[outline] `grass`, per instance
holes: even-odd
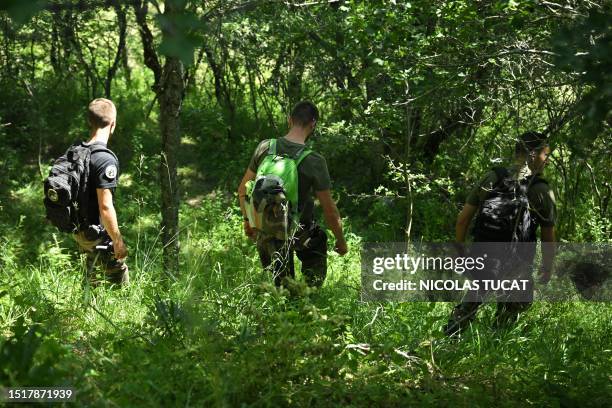
[[[0,382],[6,386],[74,386],[79,405],[104,406],[275,406],[298,405],[337,406],[605,406],[612,395],[612,349],[609,336],[612,331],[612,310],[608,303],[538,303],[522,316],[516,326],[499,332],[490,328],[494,309],[485,306],[475,324],[460,341],[450,341],[440,334],[452,305],[445,303],[364,303],[359,300],[360,276],[359,237],[352,234],[349,244],[353,251],[343,258],[330,253],[328,278],[321,290],[311,290],[299,281],[289,290],[277,290],[259,265],[254,246],[243,236],[236,208],[222,194],[182,208],[181,276],[165,276],[160,267],[156,209],[138,197],[143,189],[126,190],[120,215],[128,222],[124,229],[130,249],[131,284],[128,288],[81,287],[82,266],[70,237],[54,234],[49,227],[40,225],[39,185],[30,183],[17,190],[4,203],[0,223]]]

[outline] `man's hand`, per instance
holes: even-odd
[[[118,242],[113,242],[114,254],[115,258],[118,260],[123,261],[128,256],[128,252],[124,242],[123,240],[119,240]]]
[[[244,228],[245,234],[250,240],[255,241],[256,237],[256,232],[253,228],[252,229],[248,220],[244,220]]]
[[[336,252],[341,256],[345,255],[348,251],[348,247],[346,241],[344,240],[340,240],[342,241],[336,241],[336,246],[335,244],[334,251]]]
[[[327,225],[332,231],[336,240],[335,251],[342,256],[348,252],[347,244],[342,229],[342,222],[338,210],[329,190],[316,191],[317,197],[322,208],[325,220]]]

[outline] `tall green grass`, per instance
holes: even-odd
[[[71,239],[40,223],[39,185],[23,185],[5,204],[0,223],[0,383],[5,386],[75,386],[79,405],[106,406],[268,406],[304,405],[333,406],[605,406],[612,395],[611,309],[608,303],[536,303],[512,328],[495,332],[491,327],[494,309],[485,306],[474,325],[460,341],[450,341],[440,334],[452,305],[443,303],[364,303],[360,301],[359,237],[350,234],[351,253],[342,258],[330,252],[328,278],[321,290],[308,289],[300,279],[286,290],[273,287],[270,276],[260,268],[254,245],[242,235],[240,216],[232,199],[219,192],[182,208],[181,275],[169,277],[161,269],[156,209],[140,197],[143,190],[126,188],[120,210],[130,251],[131,285],[125,288],[81,286],[83,264]]]

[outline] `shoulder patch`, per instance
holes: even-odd
[[[115,165],[110,165],[106,167],[105,172],[105,176],[109,179],[115,179],[115,178],[117,175],[117,169]]]

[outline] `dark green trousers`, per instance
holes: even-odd
[[[302,264],[302,272],[308,285],[318,287],[322,285],[326,277],[327,267],[327,235],[320,227],[315,224],[292,239],[285,241],[269,237],[259,232],[257,239],[257,247],[262,266],[270,270],[273,276],[275,285],[280,286],[286,277],[295,278],[294,257],[294,252]]]

